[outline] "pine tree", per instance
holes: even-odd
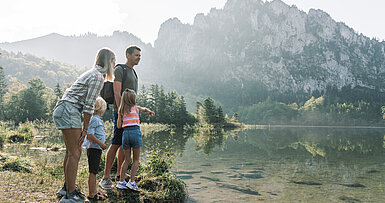
[[[0,119],[3,120],[4,118],[4,96],[6,92],[7,86],[6,80],[5,79],[5,75],[3,69],[4,68],[0,66]]]

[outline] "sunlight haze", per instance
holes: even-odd
[[[227,0],[166,0],[162,1],[152,0],[141,1],[111,0],[106,1],[100,0],[81,0],[83,1],[69,0],[66,1],[40,0],[31,1],[27,0],[3,0],[0,9],[0,42],[13,42],[43,36],[52,33],[56,33],[64,35],[81,35],[89,32],[101,35],[110,35],[115,31],[127,31],[137,36],[143,41],[147,43],[153,43],[156,38],[161,24],[170,18],[176,17],[183,23],[193,23],[195,15],[199,13],[207,14],[211,8],[222,9]],[[344,22],[358,32],[372,38],[374,37],[381,40],[385,39],[385,29],[381,24],[380,19],[385,19],[385,13],[380,10],[385,7],[385,2],[378,0],[363,1],[355,0],[341,0],[337,1],[327,0],[282,0],[287,4],[291,5],[295,4],[300,9],[306,12],[311,8],[321,9],[328,13],[334,20]]]

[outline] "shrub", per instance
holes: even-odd
[[[32,169],[32,166],[28,159],[19,157],[15,158],[11,157],[11,158],[4,157],[0,160],[3,162],[1,168],[3,170],[5,170],[17,172],[24,172],[31,173]]]
[[[32,141],[33,135],[35,130],[32,123],[28,122],[26,123],[20,123],[18,127],[15,131],[11,131],[8,135],[8,138],[9,142],[14,143],[19,143],[24,142],[31,143]]]

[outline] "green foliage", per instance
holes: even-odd
[[[286,104],[268,100],[261,102],[250,107],[240,107],[238,112],[240,116],[240,121],[253,124],[300,124],[305,125],[309,124],[314,125],[314,124],[323,125],[335,125],[370,124],[374,123],[381,124],[385,109],[382,104],[373,102],[371,103],[363,101],[359,101],[350,103],[328,103],[329,99],[322,96],[317,98],[313,96],[309,99],[301,106],[297,105],[296,103],[290,104]]]
[[[33,168],[32,165],[27,158],[17,157],[3,157],[5,156],[0,155],[0,166],[1,170],[4,170],[18,172],[24,172],[31,173]]]
[[[239,113],[240,121],[245,122],[257,123],[262,124],[276,123],[289,122],[293,119],[297,118],[299,114],[298,110],[293,108],[292,106],[287,105],[283,103],[273,101],[269,100],[255,104],[250,107],[240,108]]]
[[[146,171],[153,176],[161,176],[165,174],[169,173],[169,169],[171,168],[173,161],[174,158],[172,154],[168,153],[168,152],[161,154],[160,151],[153,151],[149,156],[150,161],[146,164],[145,171]]]
[[[216,107],[215,103],[213,99],[209,97],[207,97],[203,102],[203,104],[199,102],[196,103],[197,111],[197,118],[200,124],[206,123],[220,126],[219,125],[223,126],[226,122],[224,114],[221,106]]]
[[[14,53],[1,50],[2,54],[0,58],[0,62],[4,68],[5,74],[15,77],[21,81],[26,84],[30,80],[37,77],[41,78],[42,81],[50,87],[53,88],[57,83],[62,84],[73,82],[79,75],[88,69],[87,67],[79,67],[54,61],[47,60],[43,58],[40,58],[30,54]]]
[[[170,173],[171,166],[174,161],[174,156],[169,153],[162,153],[159,151],[155,151],[149,155],[149,162],[144,166],[143,171],[142,178],[139,183],[146,200],[155,201],[163,201],[167,200],[171,201],[182,202],[186,199],[186,187],[185,183],[174,175]]]
[[[12,131],[9,132],[7,136],[9,142],[14,143],[20,143],[24,142],[31,143],[34,135],[35,130],[32,123],[30,122],[26,123],[20,123],[16,130]]]
[[[4,104],[3,106],[4,96],[6,92],[7,86],[7,84],[5,78],[5,76],[4,72],[3,67],[0,66],[0,119],[3,119],[4,117]]]
[[[137,102],[139,106],[143,106],[148,108],[155,112],[155,116],[151,117],[146,113],[141,113],[141,121],[147,122],[168,124],[172,124],[178,127],[181,127],[187,124],[192,124],[195,122],[193,116],[188,112],[186,108],[186,104],[183,97],[178,95],[175,91],[165,93],[164,88],[158,85],[152,85],[148,90],[143,86],[137,97]]]

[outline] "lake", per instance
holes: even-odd
[[[174,154],[176,159],[172,171],[186,183],[189,196],[186,202],[332,202],[384,202],[385,196],[385,129],[329,128],[262,127],[255,129],[250,129],[234,131],[200,132],[193,134],[166,130],[143,136],[143,142],[142,155],[149,151],[156,149]],[[29,145],[10,145],[6,150],[8,153],[26,157],[45,158],[47,163],[61,163],[64,155],[64,151],[25,150]],[[63,143],[61,136],[49,136],[42,138],[36,138],[38,143]],[[87,167],[86,156],[83,152],[81,168]],[[141,161],[146,161],[145,155]]]
[[[258,201],[275,202],[383,202],[385,198],[385,129],[313,128],[268,128],[252,129],[235,132],[220,133],[216,135],[208,136],[202,134],[180,140],[167,138],[164,143],[178,142],[181,146],[174,145],[172,150],[177,152],[176,164],[173,171],[187,183],[189,196],[188,202],[254,202]]]

